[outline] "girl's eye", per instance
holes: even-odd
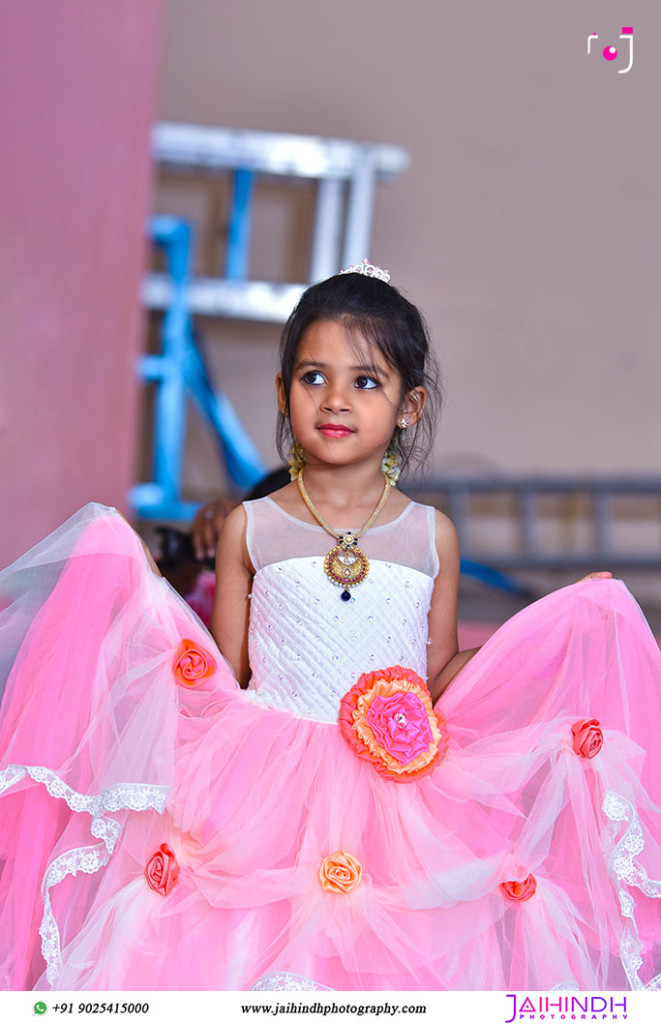
[[[325,383],[325,380],[322,374],[318,371],[308,371],[303,375],[301,379],[303,383],[311,385],[319,385]]]
[[[355,385],[358,389],[364,390],[373,389],[379,387],[379,382],[368,376],[362,375],[356,378]]]

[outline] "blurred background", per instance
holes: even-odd
[[[660,256],[659,137],[655,128],[660,79],[661,11],[648,0],[498,4],[366,1],[315,5],[299,0],[221,4],[208,0],[62,1],[55,8],[36,0],[0,12],[2,340],[0,344],[0,564],[6,564],[89,499],[118,506],[147,532],[164,520],[182,526],[199,503],[223,495],[238,497],[276,459],[274,380],[280,327],[302,285],[364,255],[391,271],[393,281],[426,314],[443,372],[446,404],[425,479],[404,486],[449,510],[460,529],[465,562],[465,618],[496,619],[527,597],[498,590],[499,609],[478,607],[487,568],[504,572],[514,588],[536,593],[602,567],[623,575],[654,620],[661,602]]]

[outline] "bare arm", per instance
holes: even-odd
[[[436,545],[440,567],[435,583],[429,613],[428,685],[433,701],[437,700],[459,671],[475,653],[477,649],[459,652],[457,634],[457,597],[460,561],[456,532],[450,520],[438,511],[436,517]]]
[[[250,596],[254,572],[250,560],[246,543],[246,516],[243,507],[239,506],[228,515],[223,525],[216,555],[216,592],[211,618],[211,631],[221,652],[230,664],[238,681],[243,688],[247,687],[250,676],[248,656],[248,632],[250,608]]]
[[[453,680],[460,671],[481,648],[478,647],[457,652],[450,660],[438,675],[436,679],[432,697],[433,702],[437,701]]]

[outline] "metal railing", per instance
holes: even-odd
[[[603,476],[591,478],[564,476],[531,476],[516,478],[501,476],[479,477],[454,475],[425,481],[418,495],[443,509],[453,521],[457,530],[463,559],[504,571],[560,568],[630,570],[661,570],[661,476]],[[503,517],[511,522],[510,543],[506,544],[487,541],[489,520]],[[630,541],[642,521],[652,528],[644,532],[655,537],[642,543]],[[558,534],[564,534],[564,543],[557,542]]]

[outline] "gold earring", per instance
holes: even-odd
[[[382,460],[381,470],[394,487],[396,485],[401,473],[402,459],[393,442],[391,442]]]
[[[295,438],[293,438],[287,456],[287,462],[289,466],[290,479],[295,480],[298,476],[300,472],[306,465],[306,451],[300,442]]]

